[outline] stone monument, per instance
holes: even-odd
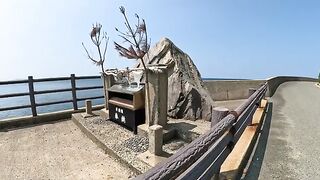
[[[212,117],[213,101],[202,81],[201,76],[199,72],[193,62],[191,58],[185,53],[173,44],[170,40],[166,38],[162,38],[154,47],[150,49],[148,54],[144,58],[145,63],[148,65],[153,65],[162,64],[167,66],[168,80],[168,102],[167,113],[169,117],[176,118],[180,118],[192,120],[203,119],[210,121]],[[139,62],[137,68],[142,67]]]

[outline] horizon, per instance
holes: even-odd
[[[116,27],[124,31],[123,19],[118,9],[121,5],[125,6],[129,19],[134,20],[134,12],[146,20],[149,35],[151,36],[152,46],[163,37],[168,37],[174,44],[191,57],[198,69],[202,78],[229,79],[265,79],[275,76],[301,76],[317,78],[320,70],[320,62],[318,58],[320,54],[320,24],[316,22],[320,17],[320,2],[314,1],[303,2],[281,1],[255,2],[257,1],[234,2],[230,1],[216,2],[207,1],[202,3],[178,1],[134,1],[75,1],[46,1],[34,0],[26,2],[6,0],[0,2],[0,25],[2,29],[0,36],[0,60],[0,81],[5,81],[17,79],[26,79],[29,75],[37,78],[69,76],[73,73],[77,76],[88,75],[99,75],[99,68],[92,64],[86,55],[80,43],[84,42],[90,53],[96,53],[89,36],[93,23],[100,22],[110,38],[107,55],[106,68],[119,68],[132,67],[136,61],[119,57],[118,53],[114,50],[113,41],[122,42],[114,29]]]

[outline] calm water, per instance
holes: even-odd
[[[36,103],[40,103],[57,101],[62,100],[71,100],[72,96],[71,92],[58,92],[60,93],[55,93],[36,95]],[[40,82],[34,83],[35,91],[67,88],[71,88],[70,79],[65,81]],[[20,96],[22,97],[0,98],[0,107],[8,107],[22,105],[26,105],[30,104],[29,96]],[[19,93],[28,92],[28,84],[14,84],[12,85],[0,85],[0,94]],[[37,108],[37,112],[38,114],[57,111],[62,110],[73,109],[72,103],[63,103],[65,104],[60,104],[38,107]],[[0,120],[3,119],[22,116],[31,115],[31,108],[27,108],[23,109],[13,110],[0,112]],[[97,96],[103,96],[103,89],[94,89],[90,90],[77,91],[77,97],[81,98]],[[76,80],[76,86],[78,87],[99,86],[103,85],[101,79],[89,79],[87,80]],[[98,105],[104,103],[104,99],[94,99],[92,101],[93,105]],[[203,78],[203,80],[240,80],[238,79],[213,78]],[[84,107],[84,101],[78,102],[78,107]]]
[[[53,93],[47,94],[35,95],[36,103],[40,103],[57,101],[62,100],[71,100],[72,96],[71,92],[60,92],[58,93]],[[65,81],[40,82],[34,83],[35,91],[67,88],[71,88],[70,79]],[[29,96],[19,96],[21,97],[0,98],[0,107],[8,107],[22,105],[26,105],[30,104]],[[14,84],[12,85],[0,85],[0,94],[19,93],[28,92],[28,84]],[[63,104],[51,105],[47,106],[37,107],[38,114],[57,111],[62,110],[73,109],[72,103],[65,103]],[[32,114],[30,108],[20,109],[0,112],[0,119],[30,115]],[[87,90],[77,91],[77,98],[83,98],[97,96],[103,96],[103,89],[95,89],[91,90]],[[86,80],[76,80],[76,87],[101,86],[102,84],[101,79],[90,79]],[[93,105],[98,105],[104,103],[104,99],[94,99],[92,101]],[[84,101],[78,102],[78,107],[84,107]]]

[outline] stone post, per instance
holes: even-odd
[[[148,69],[149,81],[149,86],[150,106],[150,111],[152,111],[148,113],[149,109],[147,106],[148,104],[146,101],[146,108],[145,106],[146,114],[146,123],[149,127],[150,126],[157,124],[162,126],[165,127],[167,123],[167,110],[168,88],[168,78],[167,67],[165,66],[153,66]],[[144,99],[147,101],[147,98]]]
[[[103,73],[102,76],[103,83],[103,87],[105,99],[104,98],[105,108],[108,109],[108,91],[107,93],[108,88],[110,88],[113,84],[114,86],[115,80],[113,75],[108,75],[105,73]]]
[[[85,103],[86,114],[88,115],[92,115],[93,114],[92,111],[92,101],[90,100],[86,100]]]
[[[152,154],[157,155],[161,155],[162,151],[163,139],[163,130],[162,126],[158,125],[153,125],[149,127],[149,152]]]
[[[229,113],[229,109],[222,107],[215,107],[214,109],[213,107],[212,115],[211,124],[211,128],[212,128],[224,118]]]

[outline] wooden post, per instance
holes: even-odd
[[[28,80],[29,92],[30,101],[32,113],[33,117],[38,115],[37,114],[35,99],[34,88],[33,80],[33,76],[28,76]]]
[[[71,74],[71,85],[72,91],[73,105],[74,110],[78,110],[77,100],[76,91],[76,87],[75,74]]]

